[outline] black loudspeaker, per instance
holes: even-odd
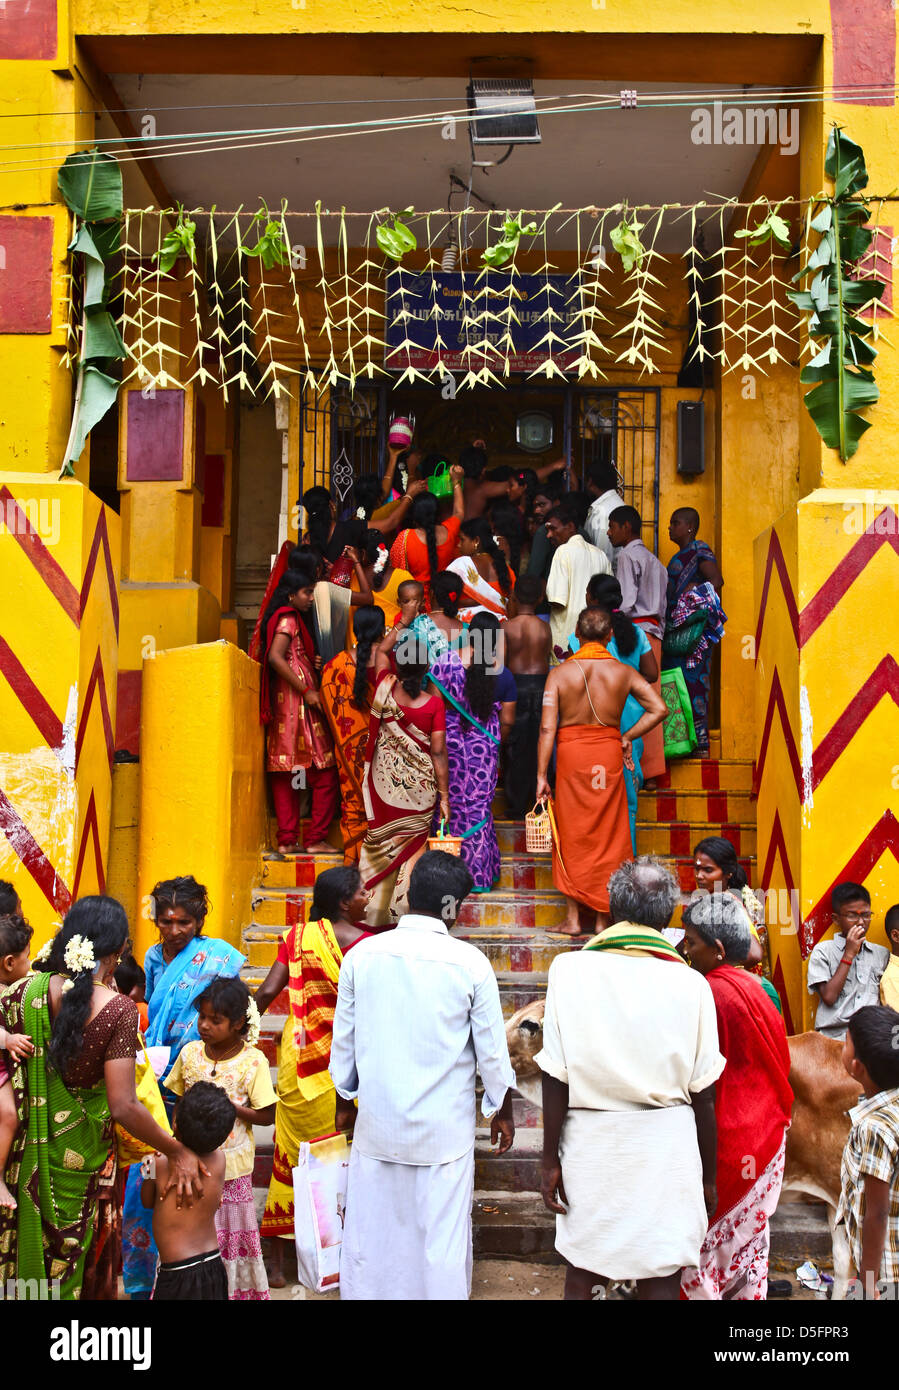
[[[679,401],[677,405],[677,471],[682,474],[696,475],[704,473],[704,405],[702,401]]]

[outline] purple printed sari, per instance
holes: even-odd
[[[707,612],[707,625],[700,643],[694,652],[684,658],[665,654],[663,664],[666,669],[680,667],[683,672],[692,709],[697,740],[697,753],[708,755],[710,746],[708,718],[711,693],[711,664],[714,647],[723,635],[726,618],[713,586],[705,581],[700,569],[702,563],[716,558],[707,543],[694,539],[688,546],[678,551],[667,566],[669,578],[667,600],[666,627],[681,625],[702,608]]]
[[[486,726],[474,717],[465,695],[465,668],[455,652],[445,652],[430,667],[428,678],[444,697],[446,705],[446,740],[449,766],[450,818],[447,833],[463,836],[462,857],[474,880],[474,891],[488,892],[500,876],[500,856],[492,813],[492,804],[497,785],[500,740],[499,721],[499,700],[495,703]],[[435,819],[435,829],[439,824],[439,807]]]

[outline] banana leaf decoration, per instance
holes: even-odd
[[[57,180],[60,193],[75,216],[75,231],[68,251],[83,258],[82,318],[78,333],[77,369],[71,426],[59,477],[74,476],[74,463],[80,458],[88,433],[110,409],[117,397],[120,381],[109,373],[109,367],[126,357],[125,344],[108,307],[107,261],[119,250],[120,224],[123,208],[122,173],[116,159],[95,149],[70,155],[58,171]]]
[[[859,194],[869,181],[862,150],[835,125],[830,134],[824,168],[835,189],[808,226],[820,237],[794,281],[812,276],[807,288],[787,292],[799,310],[807,314],[807,333],[819,348],[800,374],[801,384],[814,384],[803,400],[825,445],[837,451],[844,462],[854,455],[862,435],[872,423],[858,414],[880,398],[871,367],[877,351],[869,341],[874,328],[857,317],[859,311],[883,295],[884,283],[874,278],[852,279],[853,270],[872,244],[873,233],[865,226],[869,219],[869,204]]]

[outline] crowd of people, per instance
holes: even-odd
[[[343,1299],[465,1299],[471,1287],[476,1072],[483,1088],[482,1111],[500,1155],[514,1145],[513,1073],[496,979],[487,957],[451,930],[475,883],[463,859],[437,850],[420,855],[408,879],[408,909],[390,931],[370,932],[363,923],[370,895],[355,864],[319,873],[306,921],[288,930],[255,999],[238,975],[244,956],[202,931],[209,900],[190,875],[163,881],[152,892],[160,938],[141,970],[129,953],[127,915],[109,896],[79,899],[41,955],[31,960],[29,927],[11,885],[0,883],[0,1282],[21,1297],[115,1299],[121,1273],[130,1299],[265,1300],[285,1282],[283,1251],[294,1238],[294,1171],[302,1144],[342,1131],[352,1138],[340,1260]],[[767,1292],[769,1221],[780,1197],[792,1100],[789,1047],[776,994],[756,972],[760,949],[750,893],[724,841],[708,838],[693,852],[697,889],[686,903],[667,866],[650,856],[629,859],[612,873],[608,886],[610,924],[579,951],[559,954],[550,967],[540,1052],[543,1113],[542,1198],[556,1217],[556,1247],[567,1263],[565,1297],[595,1300],[616,1283],[635,1283],[639,1299],[762,1300]],[[820,995],[818,1024],[860,1090],[843,1156],[840,1209],[861,1297],[899,1294],[899,1013],[899,903],[885,914],[890,952],[866,942],[872,911],[864,887],[846,882],[833,891],[834,942],[821,943],[808,986]],[[260,1232],[252,1196],[255,1125],[275,1125],[274,1164]],[[287,990],[276,1091],[259,1040],[260,1017]],[[613,1200],[598,1180],[615,1173]],[[271,1237],[267,1269],[260,1237]]]
[[[0,887],[0,1279],[71,1299],[116,1298],[120,1278],[130,1299],[265,1300],[285,1281],[283,1250],[295,1235],[294,1174],[302,1146],[340,1130],[352,1137],[339,1269],[343,1299],[466,1299],[471,1289],[476,1073],[483,1087],[482,1111],[500,1155],[514,1145],[512,1068],[496,979],[486,956],[451,931],[468,896],[493,889],[501,869],[493,806],[500,784],[513,819],[542,804],[552,820],[552,874],[567,906],[557,931],[587,943],[556,956],[549,971],[541,1052],[544,1141],[540,1186],[566,1266],[566,1298],[601,1298],[612,1282],[635,1282],[640,1299],[764,1299],[771,1215],[780,1195],[791,1112],[790,1055],[778,992],[768,978],[764,911],[729,840],[707,837],[693,848],[694,892],[687,902],[665,864],[636,852],[637,792],[664,775],[673,683],[685,700],[676,711],[687,748],[708,757],[712,656],[723,634],[722,574],[690,507],[674,511],[668,533],[679,549],[666,569],[644,542],[641,515],[622,500],[614,467],[594,464],[581,491],[568,488],[564,462],[537,471],[492,470],[479,440],[458,461],[392,448],[383,477],[357,480],[352,519],[340,518],[326,488],[306,492],[304,534],[277,558],[249,650],[261,664],[260,709],[279,856],[343,851],[343,864],[318,873],[306,919],[287,930],[255,998],[240,977],[243,953],[206,933],[207,890],[189,874],[157,882],[150,899],[159,938],[140,966],[130,954],[127,914],[111,897],[82,897],[33,961],[30,930],[11,884]],[[833,937],[815,947],[807,966],[818,1031],[841,1045],[843,1064],[863,1092],[845,1149],[841,1208],[856,1272],[868,1294],[899,1284],[899,903],[885,914],[889,950],[866,940],[873,916],[867,889],[847,882],[833,889]],[[260,1227],[253,1201],[254,1125],[274,1125],[274,1165]],[[260,1018],[287,990],[288,1009],[278,1052],[277,1087],[259,1043]],[[613,1202],[597,1179],[615,1174]]]
[[[330,827],[339,811],[344,862],[358,863],[369,898],[365,921],[373,930],[394,925],[405,909],[409,874],[431,838],[457,839],[477,892],[491,891],[500,871],[492,807],[500,784],[514,820],[552,798],[562,850],[554,856],[554,880],[569,901],[563,932],[576,936],[589,916],[591,930],[606,924],[608,875],[636,849],[637,791],[655,787],[666,768],[664,725],[673,712],[691,736],[674,749],[709,756],[710,665],[724,629],[720,571],[709,546],[696,538],[700,519],[690,507],[674,511],[669,530],[679,549],[666,569],[644,542],[642,517],[621,498],[615,466],[600,462],[588,468],[584,490],[570,488],[564,459],[535,470],[490,469],[482,441],[475,441],[453,465],[444,456],[391,447],[383,478],[361,477],[343,519],[326,489],[314,486],[303,495],[304,527],[298,545],[285,544],[274,567],[249,650],[262,665],[261,708],[278,853],[328,852]],[[308,824],[299,838],[304,797]]]

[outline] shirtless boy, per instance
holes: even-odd
[[[174,1301],[226,1301],[228,1297],[227,1275],[220,1255],[215,1220],[225,1179],[225,1156],[220,1147],[230,1133],[235,1121],[235,1108],[225,1092],[213,1083],[202,1081],[192,1086],[178,1103],[174,1113],[174,1135],[198,1156],[203,1174],[202,1196],[190,1206],[176,1207],[174,1188],[164,1197],[157,1199],[157,1191],[163,1191],[168,1175],[168,1160],[160,1153],[142,1162],[141,1200],[144,1207],[153,1209],[153,1235],[161,1258],[152,1299]]]
[[[518,693],[515,721],[506,753],[504,787],[511,819],[520,820],[534,806],[537,772],[537,747],[542,708],[542,700],[551,654],[551,635],[548,622],[537,616],[535,610],[543,597],[544,583],[538,576],[521,575],[514,586],[516,616],[509,619],[504,626],[506,664],[515,677]]]

